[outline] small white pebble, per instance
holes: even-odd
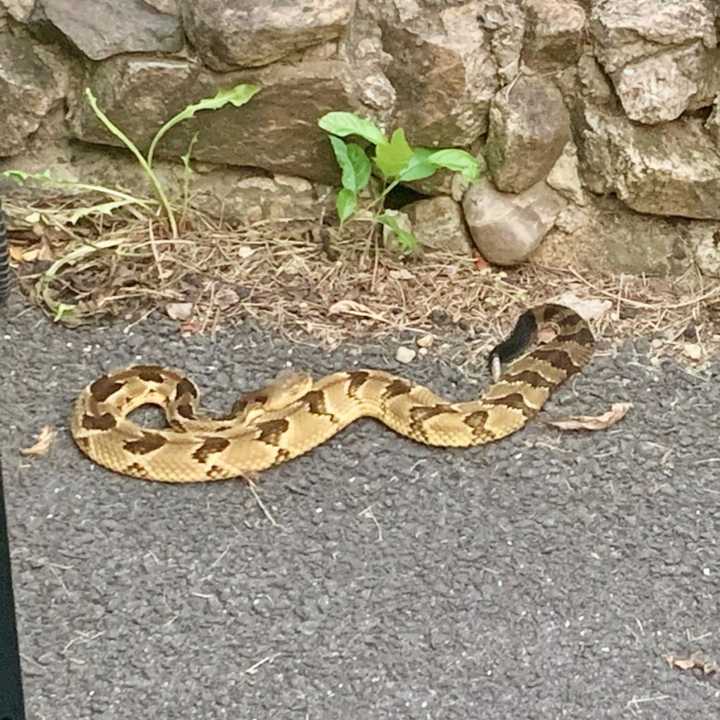
[[[397,361],[406,364],[412,362],[415,358],[417,353],[414,349],[403,346],[399,346],[397,350],[395,356]]]

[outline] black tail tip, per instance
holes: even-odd
[[[508,337],[493,348],[488,355],[487,366],[490,372],[495,376],[499,368],[521,355],[537,335],[537,323],[533,310],[526,310],[518,319],[512,331]]]

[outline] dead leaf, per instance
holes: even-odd
[[[40,248],[37,246],[24,250],[21,254],[20,260],[23,262],[34,262],[39,259],[40,252]]]
[[[241,259],[245,259],[249,257],[255,253],[256,249],[251,247],[247,245],[242,245],[237,248],[236,253]]]
[[[475,266],[477,270],[482,271],[486,271],[491,270],[491,266],[489,262],[485,258],[478,254],[474,257],[473,261]]]
[[[375,312],[368,307],[352,300],[347,299],[335,302],[328,308],[328,315],[341,314],[345,314],[357,317],[372,319],[377,322],[386,323],[390,323],[383,315]]]
[[[187,320],[191,317],[193,309],[193,303],[187,302],[180,302],[178,303],[168,303],[166,306],[166,311],[169,317],[174,320]]]
[[[57,434],[57,430],[49,425],[44,426],[36,437],[36,441],[31,447],[20,449],[20,453],[25,456],[42,456],[47,454]]]
[[[10,244],[8,249],[10,257],[15,263],[31,263],[40,260],[52,259],[51,253],[44,243],[35,243],[29,247],[23,244]]]
[[[588,430],[593,431],[606,429],[616,423],[624,417],[632,406],[632,403],[613,403],[610,410],[600,415],[594,416],[581,415],[564,418],[550,419],[546,419],[545,423],[563,430]]]
[[[720,665],[714,661],[706,658],[702,652],[696,651],[686,657],[678,657],[671,655],[664,655],[663,657],[670,666],[682,670],[687,670],[698,669],[704,674],[708,675],[720,671]]]
[[[663,657],[669,664],[671,667],[675,667],[682,670],[692,669],[695,665],[695,660],[691,658],[676,658],[671,655],[667,655]]]
[[[18,246],[10,246],[10,252],[12,258],[19,262],[52,261],[55,256],[49,243],[48,243],[44,237],[41,241],[28,248],[22,248]]]
[[[355,301],[346,299],[337,301],[330,306],[328,310],[328,315],[345,314],[367,316],[371,317],[373,314],[370,308]]]
[[[403,280],[413,280],[416,276],[411,272],[405,268],[401,268],[399,269],[391,270],[388,275],[394,279]]]
[[[688,343],[684,343],[684,352],[687,357],[694,361],[698,361],[702,359],[703,353],[701,346],[695,343]]]
[[[9,249],[9,254],[11,259],[15,262],[22,262],[24,259],[24,254],[26,251],[22,246],[18,245],[10,244]]]
[[[180,324],[179,329],[182,334],[186,334],[190,335],[198,333],[202,330],[203,324],[199,321],[194,319],[190,319],[185,321]]]

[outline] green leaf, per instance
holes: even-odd
[[[221,89],[212,98],[206,98],[188,106],[183,110],[174,116],[161,127],[155,135],[148,151],[148,165],[152,165],[155,149],[159,141],[172,127],[185,120],[192,118],[196,112],[204,110],[215,110],[220,109],[229,103],[236,107],[240,107],[249,101],[261,88],[252,84],[240,84],[231,88]]]
[[[71,305],[60,302],[54,308],[53,320],[57,322],[69,322],[73,317],[77,309],[76,306]]]
[[[0,173],[0,176],[10,178],[22,183],[29,179],[31,180],[46,181],[51,181],[52,179],[48,168],[40,173],[28,173],[24,171],[15,169],[10,169]]]
[[[319,119],[318,124],[323,130],[338,136],[343,137],[354,134],[363,138],[376,145],[386,141],[385,137],[381,130],[370,120],[349,112],[331,112],[326,114]]]
[[[348,146],[348,154],[354,170],[356,186],[355,191],[358,192],[365,188],[369,181],[371,173],[371,164],[363,148],[359,145],[351,142]]]
[[[197,140],[199,136],[199,132],[195,132],[192,137],[189,144],[188,149],[185,154],[183,154],[180,156],[186,173],[190,174],[193,172],[190,164],[192,149]]]
[[[446,168],[453,171],[460,172],[469,180],[474,180],[478,178],[480,174],[480,163],[474,156],[464,150],[454,149],[444,149],[431,153],[426,160],[438,166]]]
[[[353,191],[347,188],[343,188],[338,194],[336,200],[336,207],[341,226],[353,213],[357,206],[357,196]]]
[[[437,165],[428,161],[428,156],[434,153],[434,150],[426,148],[419,147],[414,149],[412,156],[399,175],[398,180],[405,182],[422,179],[432,176],[438,169]]]
[[[189,105],[180,113],[181,119],[186,119],[193,116],[197,111],[204,110],[214,110],[219,109],[230,103],[235,107],[239,107],[245,104],[260,90],[260,86],[252,84],[239,84],[231,88],[220,89],[213,97],[203,99],[194,104]]]
[[[346,144],[343,140],[330,135],[330,140],[337,161],[342,171],[342,186],[356,194],[365,187],[369,180],[371,169],[370,162],[362,148],[354,143]]]
[[[417,239],[414,234],[401,228],[396,217],[388,213],[384,213],[376,217],[377,221],[386,226],[394,233],[402,250],[407,254],[414,250],[418,243]]]
[[[404,131],[399,128],[394,131],[390,141],[381,143],[376,146],[375,163],[386,178],[393,177],[397,177],[405,167],[413,155],[413,151],[407,142]]]

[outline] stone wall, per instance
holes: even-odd
[[[193,154],[199,171],[198,188],[206,202],[220,201],[251,218],[310,208],[327,186],[338,183],[338,173],[326,135],[317,126],[318,117],[331,110],[351,110],[371,117],[386,129],[401,125],[413,145],[464,147],[485,157],[490,177],[467,190],[443,178],[418,185],[442,210],[436,213],[413,207],[412,218],[441,216],[443,234],[472,235],[481,252],[491,261],[508,265],[534,254],[550,263],[574,260],[591,267],[655,273],[680,272],[694,259],[711,275],[720,267],[714,236],[720,226],[720,2],[713,0],[275,0],[0,0],[0,168],[49,169],[58,176],[142,182],[125,156],[106,147],[119,144],[96,119],[82,93],[89,86],[110,118],[143,147],[163,122],[189,104],[239,82],[254,82],[263,88],[246,106],[202,113],[171,130],[158,149],[169,177],[197,131]],[[432,236],[432,224],[418,234]],[[459,212],[447,206],[451,197]]]

